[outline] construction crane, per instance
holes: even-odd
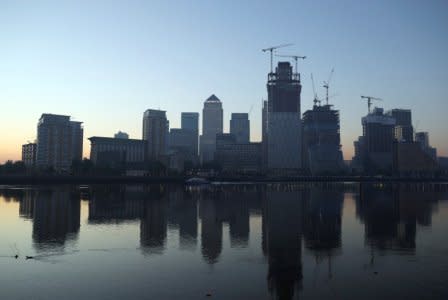
[[[328,90],[329,92],[329,85],[332,78],[332,76],[334,72],[334,68],[332,68],[332,69],[329,76],[328,80],[323,82],[323,86],[326,90],[326,105],[328,105],[329,95]]]
[[[298,72],[298,59],[306,59],[306,56],[289,55],[275,55],[278,57],[286,57],[294,59],[295,63],[295,68],[297,74]]]
[[[270,73],[274,72],[273,71],[273,51],[276,49],[285,47],[293,45],[294,44],[288,43],[290,44],[283,44],[276,46],[271,47],[263,49],[261,50],[264,52],[270,51]]]
[[[361,96],[362,99],[367,99],[368,108],[368,112],[370,115],[372,100],[380,101],[384,100],[383,99],[370,96]]]
[[[317,105],[318,102],[320,107],[321,102],[321,101],[322,100],[318,99],[317,94],[315,89],[315,85],[313,75],[311,72],[312,87],[313,87],[314,98],[313,103],[314,101],[314,106],[318,106]]]

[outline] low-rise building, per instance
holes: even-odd
[[[257,173],[261,171],[262,161],[262,143],[223,143],[219,144],[217,143],[216,160],[222,167],[222,172],[233,173]]]
[[[89,138],[91,145],[90,159],[94,165],[100,165],[112,167],[125,167],[134,164],[143,163],[145,156],[145,141],[134,139],[113,138],[107,137],[94,137]]]

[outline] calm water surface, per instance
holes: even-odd
[[[181,186],[167,186],[129,185],[0,187],[0,299],[448,299],[448,191],[447,186],[347,184],[269,184],[265,185],[219,185],[200,189]]]

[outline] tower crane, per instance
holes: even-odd
[[[315,85],[313,75],[311,72],[312,87],[313,87],[314,98],[313,103],[314,101],[314,106],[318,106],[317,105],[318,102],[320,107],[321,102],[321,101],[322,100],[318,99],[317,94],[315,89]]]
[[[298,72],[298,59],[306,59],[306,56],[289,55],[275,55],[278,57],[286,57],[294,59],[295,63],[295,68],[297,74]]]
[[[368,108],[368,112],[369,114],[371,109],[372,100],[380,101],[384,100],[383,99],[370,96],[361,96],[362,99],[367,99]]]
[[[332,68],[332,69],[329,76],[328,80],[323,82],[323,86],[326,90],[326,105],[328,105],[329,95],[328,91],[329,89],[329,85],[332,78],[332,76],[334,72],[334,68]]]
[[[294,44],[288,43],[290,44],[282,44],[277,46],[269,47],[261,50],[264,52],[270,51],[270,73],[274,72],[273,71],[273,51],[276,49],[285,47],[293,45]]]

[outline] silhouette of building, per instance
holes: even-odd
[[[199,154],[198,151],[199,128],[199,113],[193,112],[182,112],[181,115],[181,128],[184,130],[190,130],[194,132],[195,139],[193,143],[192,141],[193,152],[196,156]]]
[[[268,105],[268,101],[264,100],[263,99],[262,114],[262,127],[261,125],[262,133],[262,169],[266,171],[267,165],[267,154],[268,138],[267,129]]]
[[[232,113],[231,115],[230,126],[230,133],[234,135],[236,139],[236,143],[249,143],[250,141],[250,122],[248,117],[248,113]]]
[[[201,250],[203,258],[210,264],[214,264],[217,262],[222,251],[223,223],[223,219],[224,209],[222,209],[224,204],[217,193],[212,193],[210,194],[205,192],[201,194],[199,202],[199,215],[201,219]]]
[[[209,162],[214,160],[214,156],[216,148],[216,135],[223,132],[223,113],[222,104],[220,100],[215,95],[211,95],[204,103],[203,113],[202,116],[203,120],[202,129],[202,134],[200,138],[200,157],[201,163]]]
[[[363,136],[359,138],[357,142],[355,142],[355,156],[353,160],[356,165],[358,165],[361,170],[369,172],[374,172],[380,170],[386,170],[391,169],[392,165],[393,151],[393,143],[395,139],[395,119],[389,115],[385,115],[382,108],[376,108],[366,116],[362,118],[363,132]]]
[[[37,138],[36,165],[39,167],[51,167],[58,171],[68,171],[73,161],[82,159],[83,139],[83,133],[82,122],[70,121],[70,116],[47,114],[42,114],[37,127]]]
[[[119,139],[129,139],[129,135],[128,134],[124,132],[118,131],[115,135],[114,133],[114,138]]]
[[[188,160],[194,163],[198,162],[197,161],[197,143],[198,137],[197,132],[188,129],[178,128],[171,128],[169,136],[169,147],[170,151],[174,151],[179,152],[184,156],[184,160]]]
[[[90,159],[93,164],[111,167],[125,167],[132,164],[143,163],[145,156],[145,141],[141,140],[120,138],[98,137],[89,137],[91,144]]]
[[[162,156],[166,154],[167,150],[168,136],[169,129],[168,122],[165,111],[148,109],[144,112],[143,121],[143,139],[146,144],[146,152],[145,159],[150,161],[154,161],[161,160]]]
[[[437,160],[437,152],[436,148],[431,147],[429,141],[429,136],[428,132],[417,132],[415,135],[415,141],[420,144],[421,148],[429,155],[435,160]]]
[[[24,163],[26,167],[34,167],[36,163],[36,156],[37,144],[35,143],[29,143],[22,145],[22,160]]]
[[[416,142],[405,142],[403,143],[395,142],[393,152],[393,168],[394,172],[398,175],[405,176],[430,176],[434,175],[438,165],[436,159],[429,153],[422,148],[420,143]]]
[[[299,73],[294,73],[292,68],[289,62],[279,62],[277,67],[275,73],[269,73],[267,85],[268,97],[267,134],[267,167],[272,170],[278,170],[282,172],[289,170],[295,171],[301,167],[301,141],[300,100],[301,86]]]
[[[340,138],[339,111],[331,109],[331,105],[318,106],[314,105],[312,110],[306,111],[303,115],[303,144],[302,157],[303,168],[313,174],[338,173],[342,171],[344,167],[343,157],[341,149]]]
[[[407,109],[393,109],[385,113],[395,119],[395,138],[400,142],[413,142],[413,132],[412,119],[411,110]]]
[[[219,143],[217,139],[216,161],[222,166],[222,172],[239,173],[257,173],[261,171],[262,161],[262,143],[236,143],[231,141],[228,143],[221,141]]]

